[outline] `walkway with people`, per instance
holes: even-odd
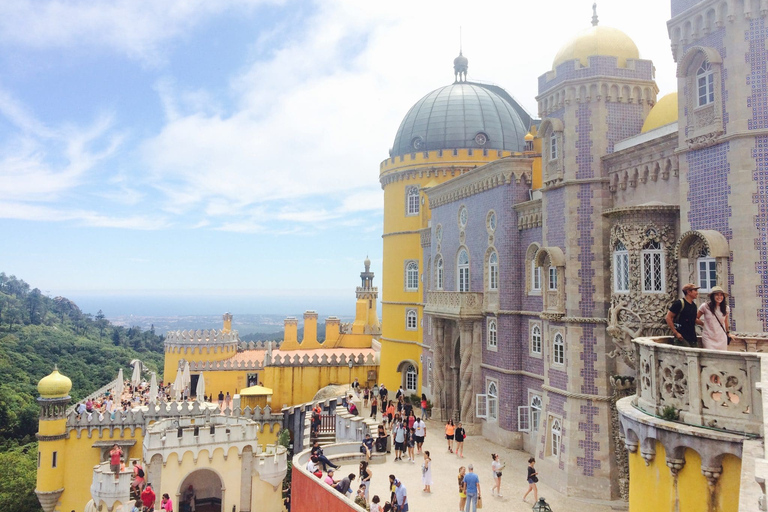
[[[464,458],[460,459],[448,451],[444,433],[444,423],[427,419],[427,434],[423,448],[429,450],[433,465],[432,473],[433,483],[430,494],[422,492],[422,471],[423,455],[416,455],[414,464],[404,457],[402,461],[394,462],[394,451],[386,456],[386,463],[375,463],[370,466],[373,473],[370,497],[378,494],[382,505],[390,500],[389,475],[393,474],[406,486],[410,512],[457,511],[459,503],[457,477],[460,466],[472,464],[480,479],[480,486],[483,499],[483,511],[530,511],[533,505],[533,492],[528,496],[527,503],[521,500],[528,487],[526,479],[529,453],[503,448],[479,436],[469,436],[464,444]],[[622,501],[606,502],[568,498],[547,485],[547,475],[539,473],[538,496],[544,497],[554,512],[607,512],[618,509],[629,509]],[[506,466],[503,472],[501,487],[502,497],[492,495],[493,480],[491,471],[492,453],[497,453]],[[337,479],[352,472],[358,475],[358,468],[345,463],[338,472]],[[370,409],[360,406],[361,414],[370,415]],[[359,485],[359,476],[352,485],[355,494]],[[380,413],[376,419],[381,420]]]

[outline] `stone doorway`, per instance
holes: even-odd
[[[183,480],[176,497],[179,512],[222,512],[223,490],[223,482],[216,472],[206,469],[201,469],[192,472]],[[194,493],[194,500],[188,500],[190,485]]]

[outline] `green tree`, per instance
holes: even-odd
[[[99,330],[99,341],[101,341],[105,327],[109,324],[108,323],[103,312],[100,308],[95,317],[95,323]]]
[[[36,483],[36,465],[37,443],[30,443],[23,446],[14,448],[0,453],[0,496],[0,510],[7,511],[40,512],[42,511],[34,491]]]

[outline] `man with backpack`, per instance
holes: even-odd
[[[674,344],[679,346],[696,348],[698,345],[695,327],[697,323],[697,307],[694,301],[698,296],[698,291],[700,287],[688,282],[682,289],[683,297],[670,305],[669,310],[665,318],[667,324],[674,336]]]

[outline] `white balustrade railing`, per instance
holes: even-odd
[[[672,346],[670,337],[638,338],[633,340],[637,364],[637,393],[634,404],[644,412],[669,419],[675,419],[687,424],[762,436],[763,412],[761,397],[756,385],[761,380],[761,359],[766,356],[753,352],[743,352],[735,350],[722,351]]]

